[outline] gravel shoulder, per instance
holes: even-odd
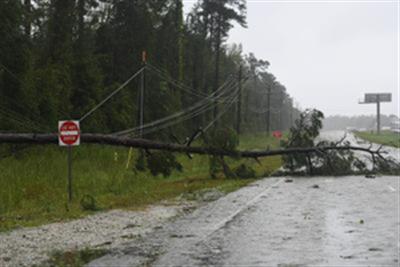
[[[4,267],[11,266],[31,266],[35,264],[42,265],[45,261],[49,259],[49,255],[55,251],[65,251],[78,250],[87,248],[110,249],[115,249],[121,247],[130,240],[140,237],[160,227],[167,222],[186,213],[196,207],[199,203],[184,201],[179,201],[175,202],[166,202],[158,205],[150,206],[144,210],[140,211],[112,210],[113,211],[103,212],[80,219],[66,222],[49,224],[38,227],[24,228],[11,231],[0,234],[0,266]]]

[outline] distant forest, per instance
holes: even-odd
[[[330,116],[325,118],[323,122],[323,130],[343,130],[349,127],[353,127],[358,129],[375,130],[376,128],[376,116],[370,115],[353,116],[349,117],[350,116],[343,116],[338,115],[334,116]],[[385,115],[381,115],[381,127],[390,127],[392,119],[397,117],[394,115],[389,116]]]
[[[241,45],[227,44],[228,35],[233,26],[246,27],[246,0],[200,0],[186,17],[183,12],[182,0],[153,0],[149,1],[131,0],[0,0],[0,131],[37,132],[57,132],[57,121],[61,119],[78,119],[127,80],[144,65],[143,59],[145,55],[148,68],[108,102],[82,123],[83,131],[110,133],[139,125],[140,87],[145,85],[144,104],[144,123],[152,122],[194,106],[200,101],[213,102],[213,108],[201,111],[188,117],[155,128],[152,139],[172,132],[178,136],[182,137],[218,118],[218,126],[235,127],[238,113],[242,124],[242,131],[253,132],[265,131],[270,113],[270,130],[287,130],[300,112],[293,107],[293,101],[284,85],[268,70],[269,62],[252,54],[244,54]],[[211,100],[205,97],[216,92],[222,92]],[[239,80],[244,87],[240,95]]]

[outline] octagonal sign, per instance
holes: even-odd
[[[62,146],[78,146],[80,143],[80,128],[79,121],[76,121],[70,120],[68,121],[59,121],[58,127],[59,133],[59,145]]]

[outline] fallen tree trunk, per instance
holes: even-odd
[[[238,157],[255,158],[298,153],[306,154],[316,152],[316,153],[331,150],[345,150],[362,151],[370,154],[374,156],[382,157],[380,150],[371,150],[371,148],[367,148],[351,146],[326,146],[293,148],[270,150],[244,151],[230,151],[209,147],[194,147],[178,144],[158,142],[145,139],[125,137],[105,134],[95,134],[87,133],[81,135],[81,142],[91,144],[100,144],[118,146],[132,147],[144,149],[165,150],[165,151],[187,153]],[[0,133],[0,143],[25,144],[58,144],[58,135],[54,133],[50,134],[15,133],[14,133]]]

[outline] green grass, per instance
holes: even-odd
[[[379,135],[375,133],[367,132],[355,132],[355,135],[363,139],[374,143],[381,144],[389,146],[391,146],[399,148],[400,146],[400,134],[389,131],[382,131]]]
[[[82,250],[67,251],[65,252],[61,251],[57,251],[52,254],[50,259],[46,265],[51,266],[62,267],[66,267],[70,266],[79,267],[83,266],[93,260],[105,255],[108,252],[105,250],[99,250],[87,248]]]
[[[140,209],[149,204],[176,197],[183,193],[188,193],[207,188],[217,188],[225,192],[233,191],[255,180],[253,179],[224,179],[222,173],[215,179],[210,179],[209,174],[209,157],[195,155],[191,161],[184,153],[177,156],[183,167],[183,172],[173,172],[171,176],[167,178],[160,176],[154,177],[147,172],[136,172],[133,167],[138,153],[135,149],[131,149],[131,159],[129,160],[129,149],[118,147],[91,145],[86,144],[73,148],[73,203],[67,203],[67,152],[65,148],[53,145],[28,147],[12,156],[0,159],[0,231],[5,231],[19,227],[39,225],[45,223],[54,222],[81,217],[94,212],[82,209],[80,201],[86,194],[96,199],[96,207],[102,210],[117,208]],[[252,159],[226,159],[232,168],[244,162],[254,169],[258,177],[267,176],[281,165],[281,157],[260,158],[260,163]],[[267,147],[276,148],[280,143],[275,139],[261,135],[255,136],[244,136],[241,140],[240,149],[263,149]]]

